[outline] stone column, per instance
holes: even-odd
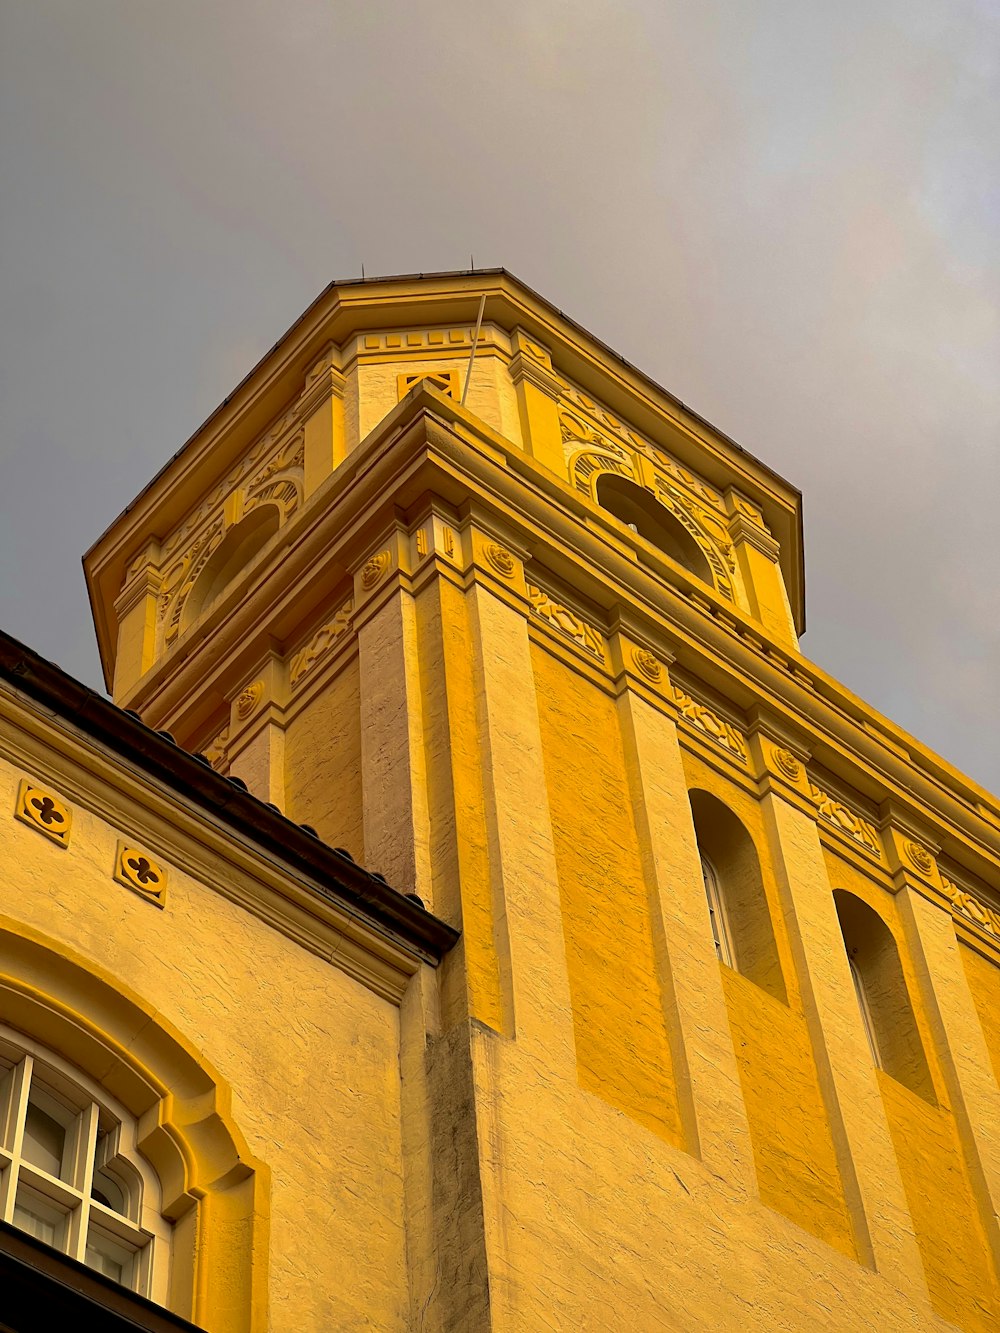
[[[764,822],[798,976],[800,991],[860,1259],[916,1302],[926,1304],[928,1298],[922,1263],[851,975],[809,791],[804,750],[776,726],[759,720],[749,739],[761,787]]]
[[[666,1016],[687,1147],[715,1171],[752,1194],[756,1189],[753,1153],[705,895],[701,865],[674,716],[669,705],[668,661],[619,633],[612,648],[618,674],[619,710],[632,803],[649,892],[655,945],[662,986],[671,1010]]]

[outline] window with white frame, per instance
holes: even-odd
[[[164,1303],[170,1228],[159,1212],[159,1188],[154,1173],[135,1148],[135,1121],[97,1085],[62,1060],[15,1032],[0,1028],[0,1218],[132,1290]]]
[[[717,874],[710,862],[702,855],[701,864],[715,948],[718,959],[730,967],[734,966],[733,953],[726,912]]]

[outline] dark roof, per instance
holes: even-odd
[[[0,631],[0,677],[84,734],[108,747],[130,766],[162,782],[288,867],[291,872],[309,877],[319,894],[363,916],[431,963],[437,964],[457,940],[459,932],[427,911],[416,896],[391,887],[381,876],[357,865],[345,850],[328,847],[312,830],[287,819],[277,808],[255,798],[240,780],[218,774],[205,758],[182,749],[168,733],[150,730],[135,714],[120,708],[10,636]]]
[[[76,1333],[202,1333],[197,1326],[103,1276],[6,1223],[0,1223],[0,1327],[12,1333],[37,1333],[41,1330],[72,1330]]]

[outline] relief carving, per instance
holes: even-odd
[[[291,657],[289,679],[293,688],[322,660],[337,642],[351,627],[351,618],[354,608],[353,597],[348,597],[331,619],[315,632],[308,642]]]
[[[707,735],[714,741],[730,751],[745,762],[746,758],[746,749],[744,737],[735,727],[706,706],[693,698],[675,684],[672,687],[672,695],[682,717]]]
[[[1000,940],[1000,914],[970,891],[963,888],[942,871],[941,882],[945,893],[956,912],[972,921],[982,929]]]
[[[516,568],[514,559],[510,552],[499,543],[492,542],[486,544],[484,549],[487,560],[497,572],[506,578],[512,577]]]
[[[599,630],[561,604],[557,602],[546,592],[529,581],[526,586],[532,612],[572,639],[603,662],[604,658],[603,638]]]
[[[819,814],[834,826],[846,833],[877,858],[881,860],[881,848],[878,833],[873,824],[856,814],[845,805],[816,785],[810,777],[808,784],[810,796],[817,806]]]

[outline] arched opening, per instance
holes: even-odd
[[[197,577],[185,601],[181,617],[181,630],[185,629],[220,596],[225,589],[262,549],[278,530],[280,523],[280,514],[276,505],[268,503],[258,506],[232,527]]]
[[[891,931],[879,914],[865,902],[848,891],[834,890],[834,899],[860,1011],[874,1063],[902,1084],[928,1101],[935,1101],[930,1072],[917,1026],[895,940]]]
[[[613,474],[604,474],[597,481],[597,499],[600,504],[628,527],[701,580],[712,584],[711,570],[707,559],[692,535],[674,515],[645,489],[626,478]]]
[[[716,797],[702,790],[693,790],[689,794],[717,955],[720,959],[779,1000],[787,1003],[787,995],[756,847],[741,820]]]
[[[16,932],[0,927],[0,1011],[14,1036],[7,1039],[8,1114],[20,1079],[23,1128],[28,1128],[32,1095],[26,1053],[36,1062],[40,1094],[34,1100],[49,1119],[35,1115],[34,1146],[20,1149],[28,1183],[58,1157],[61,1171],[68,1151],[82,1162],[81,1129],[89,1115],[94,1148],[87,1207],[97,1218],[92,1266],[108,1273],[107,1264],[129,1264],[127,1221],[153,1233],[151,1219],[140,1209],[155,1193],[157,1210],[173,1232],[160,1238],[171,1250],[164,1295],[167,1308],[221,1333],[249,1333],[264,1326],[266,1266],[257,1256],[266,1242],[267,1211],[266,1168],[254,1159],[230,1117],[228,1088],[169,1024],[118,983],[23,927]],[[59,1134],[75,1107],[74,1146]],[[34,1207],[43,1224],[61,1225],[58,1215]],[[28,1213],[40,1192],[36,1180],[28,1196]],[[65,1078],[70,1068],[80,1072],[77,1081]],[[55,1202],[66,1208],[66,1190]]]

